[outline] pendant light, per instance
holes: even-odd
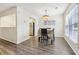
[[[48,20],[49,16],[48,14],[47,16],[47,10],[45,10],[45,12],[46,14],[42,16],[42,19],[47,20]]]

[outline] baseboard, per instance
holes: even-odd
[[[1,41],[4,41],[12,44],[17,45],[16,43],[10,41],[0,38]]]
[[[79,55],[79,50],[78,46],[71,41],[68,37],[64,37],[64,38],[69,45],[72,49],[75,54],[78,55]]]

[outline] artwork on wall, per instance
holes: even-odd
[[[44,25],[55,25],[56,21],[54,20],[46,20],[45,22],[44,20]]]

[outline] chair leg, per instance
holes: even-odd
[[[38,39],[39,43],[40,41],[40,36]]]
[[[49,44],[48,43],[45,39],[43,43],[45,44],[43,45],[45,45]]]
[[[48,45],[48,40],[46,40],[46,45]]]
[[[54,40],[51,40],[51,46],[53,42],[52,41]]]
[[[55,41],[55,36],[53,42],[54,44]]]
[[[44,40],[43,44],[44,42],[44,45],[46,45],[46,41]]]
[[[46,41],[46,45],[48,45],[48,41]]]
[[[53,40],[51,40],[51,45],[54,44],[55,39]]]
[[[44,44],[44,40],[43,38],[43,42]]]
[[[41,38],[41,42],[42,44],[42,40]]]

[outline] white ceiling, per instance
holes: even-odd
[[[46,15],[45,10],[47,10],[47,14],[51,16],[62,14],[63,14],[66,9],[67,8],[69,4],[65,3],[38,3],[36,4],[26,4],[26,6],[24,7],[26,7],[30,10],[32,11],[30,12],[34,12],[39,15],[44,15],[45,13]],[[55,8],[58,7],[58,9]]]
[[[47,14],[51,16],[58,15],[59,14],[63,14],[66,9],[68,5],[67,3],[25,3],[21,4],[17,3],[15,4],[11,3],[7,4],[9,3],[4,4],[6,3],[0,3],[0,12],[1,12],[13,6],[19,6],[17,5],[22,6],[27,7],[25,8],[31,12],[38,14],[36,15],[41,15],[41,16],[45,14],[45,11],[43,10],[47,10]],[[58,7],[58,9],[54,9],[57,7]]]

